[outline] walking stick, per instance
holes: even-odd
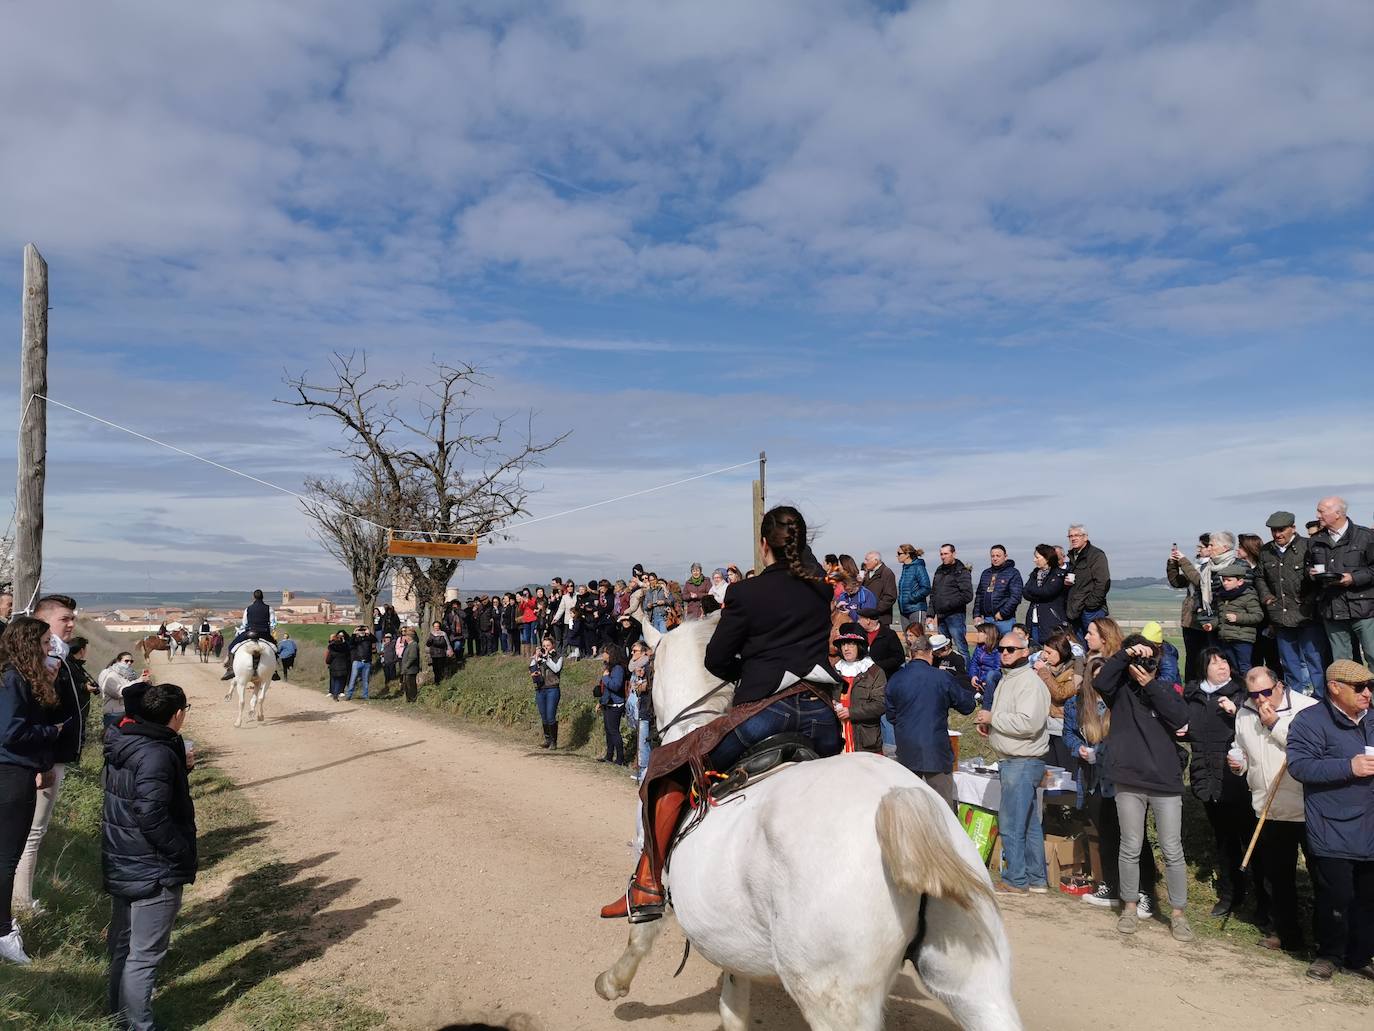
[[[1285,758],[1268,790],[1267,796],[1256,827],[1244,856],[1240,869],[1242,873],[1246,872],[1264,824],[1280,783],[1287,769],[1287,762]]]

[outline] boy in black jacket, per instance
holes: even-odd
[[[181,905],[183,886],[194,881],[197,870],[196,824],[188,780],[188,758],[180,734],[189,706],[182,688],[171,683],[149,686],[135,716],[126,715],[107,735],[105,747],[105,788],[102,845],[103,884],[112,897],[110,934],[109,1011],[118,1024],[135,1031],[154,1028],[151,1001],[157,968],[166,955],[173,923]]]

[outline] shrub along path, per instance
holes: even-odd
[[[392,1015],[396,1027],[437,1027],[448,1021],[526,1013],[546,1031],[634,1024],[638,1028],[716,1029],[716,971],[694,954],[680,978],[672,980],[683,942],[674,925],[664,935],[628,999],[608,1005],[594,995],[591,982],[623,945],[624,926],[595,919],[596,909],[624,883],[631,857],[634,787],[624,772],[422,719],[388,706],[338,703],[299,685],[274,685],[266,722],[236,730],[212,668],[177,671],[197,702],[190,734],[205,745],[255,805],[267,843],[288,863],[306,864],[312,880],[334,886],[303,933],[314,948],[283,981],[363,988],[365,1002]],[[1143,928],[1133,941],[1120,941],[1110,915],[1065,898],[1031,897],[1004,906],[1016,959],[1017,992],[1026,1026],[1083,1029],[1189,1026],[1208,1019],[1217,1027],[1277,1028],[1314,1020],[1330,1031],[1367,1027],[1368,994],[1346,983],[1313,985],[1292,962],[1216,944],[1178,945],[1162,923]],[[952,1025],[907,973],[898,980],[887,1026],[948,1030]],[[779,991],[756,992],[762,1027],[804,1031],[798,1012]]]

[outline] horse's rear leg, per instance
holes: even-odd
[[[242,685],[236,684],[234,688],[237,692],[237,698],[238,706],[237,717],[234,724],[237,729],[242,726],[244,710],[244,690]]]
[[[257,721],[262,722],[265,718],[265,699],[267,691],[267,686],[265,683],[259,690],[257,698],[257,708],[256,717]]]
[[[720,1002],[720,1014],[723,1031],[748,1031],[749,1027],[750,998],[752,982],[738,975],[727,973],[723,977]]]
[[[596,992],[605,1000],[612,1001],[625,996],[641,962],[648,953],[661,930],[663,918],[645,923],[630,925],[630,932],[625,951],[612,967],[598,976],[595,983]]]
[[[876,986],[870,983],[836,984],[832,979],[818,984],[813,973],[799,978],[783,977],[783,984],[788,993],[798,1005],[811,1031],[881,1031],[883,1024],[883,1013],[887,995],[887,986]]]

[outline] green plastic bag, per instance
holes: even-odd
[[[990,860],[998,835],[997,816],[994,812],[964,803],[959,803],[957,812],[961,823],[978,850],[981,858],[985,864]]]

